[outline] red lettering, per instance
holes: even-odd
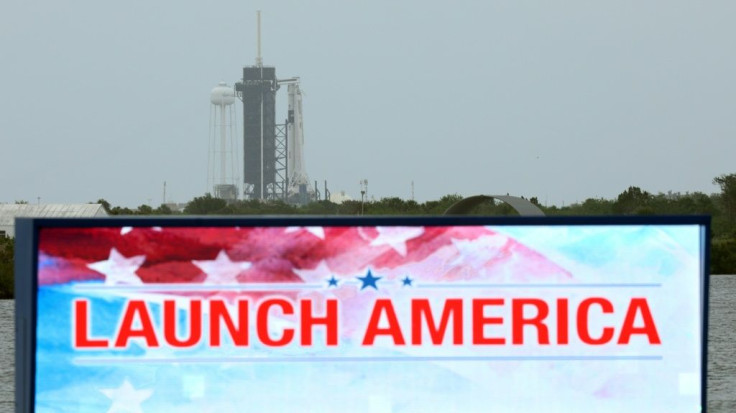
[[[570,328],[576,329],[581,344],[596,346],[611,344],[628,345],[636,335],[650,344],[660,345],[661,341],[647,298],[631,298],[620,330],[607,319],[616,320],[613,302],[603,297],[588,297],[571,309],[569,298],[551,298],[547,301],[537,298],[511,298],[511,337],[501,331],[505,321],[501,312],[508,300],[501,298],[472,298],[472,309],[464,308],[465,301],[461,298],[451,298],[436,302],[434,309],[429,298],[411,298],[411,345],[463,345],[466,337],[475,345],[534,345],[535,340],[529,340],[529,326],[536,335],[536,344],[550,345],[550,329],[554,330],[556,345],[568,345],[570,341]],[[209,334],[209,346],[221,347],[228,336],[236,348],[249,346],[249,300],[237,300],[237,315],[221,300],[207,300],[203,305],[209,305],[209,322],[205,318],[202,299],[192,299],[186,311],[177,310],[176,300],[164,300],[159,323],[154,325],[150,308],[145,300],[131,300],[124,304],[115,337],[93,337],[91,303],[89,299],[75,299],[72,303],[72,346],[77,349],[127,348],[133,340],[151,348],[160,347],[159,340],[163,340],[163,344],[177,348],[190,348],[201,342]],[[312,299],[299,300],[299,305],[285,298],[267,298],[260,302],[256,310],[256,332],[259,341],[266,346],[281,347],[294,343],[297,327],[281,327],[273,317],[287,316],[300,322],[299,339],[302,346],[314,346],[316,331],[324,332],[326,346],[337,346],[339,342],[339,300],[335,298],[325,299],[324,306]],[[378,338],[402,347],[407,344],[392,300],[387,298],[376,299],[371,311],[362,342],[364,346],[374,345]],[[472,313],[472,340],[464,335],[466,310]],[[550,305],[555,305],[555,318],[550,318],[549,325]],[[570,311],[576,311],[574,322],[570,320]],[[425,343],[425,329],[429,338]],[[209,331],[201,331],[209,326]]]
[[[265,345],[274,347],[285,346],[291,342],[295,334],[293,328],[284,328],[281,337],[277,339],[273,339],[269,336],[268,325],[269,310],[273,306],[279,306],[284,315],[290,315],[294,314],[294,309],[292,304],[288,300],[279,298],[264,300],[260,305],[257,311],[257,333],[260,340]]]
[[[219,347],[221,343],[220,321],[224,321],[226,327],[229,334],[233,341],[234,345],[238,347],[247,346],[249,341],[248,330],[248,308],[249,302],[246,300],[237,300],[238,310],[238,326],[236,327],[234,322],[223,301],[218,300],[216,301],[210,301],[210,345],[214,347]]]
[[[540,299],[528,298],[512,299],[512,317],[513,321],[512,334],[512,342],[516,345],[524,344],[524,326],[527,325],[536,327],[539,344],[549,344],[549,336],[548,329],[544,322],[549,312],[549,308],[545,301]],[[538,313],[533,317],[528,319],[524,317],[524,306],[528,305],[536,307]]]
[[[569,330],[568,321],[568,299],[564,298],[558,298],[557,301],[557,344],[568,344],[569,342],[568,334]]]
[[[450,318],[452,315],[453,331],[453,344],[459,345],[463,344],[463,318],[462,307],[463,303],[462,299],[446,299],[439,326],[435,325],[434,318],[431,311],[430,303],[428,299],[413,299],[411,303],[412,331],[412,344],[417,345],[422,345],[422,320],[423,318],[426,322],[432,344],[438,345],[442,344]]]
[[[618,344],[628,344],[633,334],[645,334],[650,344],[661,344],[661,342],[652,316],[646,298],[632,298],[629,305],[623,324],[619,338]],[[636,314],[640,311],[644,325],[640,327],[635,327],[634,323],[636,319]]]
[[[324,317],[315,317],[312,313],[312,300],[306,299],[301,301],[300,305],[301,309],[301,345],[312,345],[312,328],[316,325],[324,325],[326,329],[326,344],[330,346],[336,346],[338,343],[338,301],[334,298],[326,300],[326,308]]]
[[[167,343],[172,346],[181,348],[194,346],[200,340],[201,336],[202,312],[200,300],[190,300],[189,321],[189,337],[184,340],[179,340],[176,333],[176,328],[178,317],[175,300],[165,300],[163,313],[164,317],[163,323],[164,329],[164,336]]]
[[[503,317],[488,317],[484,315],[484,308],[487,306],[500,306],[504,305],[504,299],[501,298],[497,299],[472,299],[473,329],[473,345],[503,345],[507,341],[502,337],[486,337],[484,333],[484,327],[487,325],[499,325],[503,324]]]
[[[582,301],[577,310],[577,328],[579,337],[583,343],[591,345],[602,345],[607,343],[613,338],[614,332],[614,327],[604,327],[601,336],[597,339],[591,337],[588,328],[588,317],[590,307],[594,304],[598,304],[602,309],[602,313],[613,313],[614,309],[612,303],[607,299],[600,297],[592,297]]]
[[[114,346],[118,348],[126,348],[130,339],[139,337],[144,339],[148,347],[159,347],[155,332],[155,330],[147,307],[144,300],[131,300],[126,303],[123,316]],[[133,328],[136,315],[140,321],[141,328]]]
[[[108,340],[104,339],[95,339],[88,337],[89,329],[88,325],[89,321],[88,308],[89,301],[85,299],[77,299],[73,301],[73,319],[75,320],[74,329],[74,341],[73,346],[76,348],[107,348],[109,344]]]
[[[377,299],[374,305],[362,345],[373,345],[376,336],[381,335],[386,335],[391,336],[395,345],[405,345],[405,341],[393,306],[390,299]],[[388,321],[388,327],[384,328],[378,328],[382,313],[385,313]]]

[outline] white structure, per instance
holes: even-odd
[[[18,204],[0,204],[0,236],[15,237],[15,218],[27,217],[38,218],[80,218],[103,217],[109,216],[101,204],[52,204],[40,205]]]
[[[331,194],[329,200],[334,203],[337,204],[341,204],[344,202],[354,200],[348,195],[347,195],[345,191],[340,191],[339,193],[335,193]]]
[[[310,195],[314,193],[314,188],[311,187],[306,169],[304,153],[303,116],[302,105],[302,93],[300,88],[299,77],[283,80],[279,80],[280,84],[287,83],[288,107],[287,148],[288,196],[298,195],[304,190]]]
[[[208,187],[212,189],[213,195],[218,198],[229,200],[237,200],[238,192],[237,185],[239,181],[238,173],[240,169],[237,163],[237,155],[241,152],[236,150],[237,134],[235,110],[235,91],[224,82],[220,82],[211,92],[210,97],[211,106],[210,111],[210,124],[208,158]]]

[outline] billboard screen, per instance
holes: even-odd
[[[707,222],[701,219],[586,220],[421,218],[417,219],[135,220],[35,221],[30,339],[32,372],[28,386],[29,410],[38,412],[159,411],[195,412],[220,411],[338,412],[503,411],[650,411],[695,412],[704,409],[704,356]]]

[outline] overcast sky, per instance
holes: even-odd
[[[3,1],[0,5],[0,202],[90,202],[103,197],[115,205],[161,204],[163,181],[167,181],[169,201],[185,202],[210,190],[207,186],[207,152],[210,90],[221,80],[231,84],[242,78],[242,66],[255,64],[255,10],[263,10],[263,64],[275,66],[278,78],[300,76],[304,92],[305,163],[311,180],[327,181],[332,193],[342,190],[359,199],[359,181],[367,178],[369,196],[410,198],[412,180],[418,202],[446,195],[504,194],[536,196],[544,203],[561,205],[596,197],[612,198],[633,184],[651,192],[684,191],[718,192],[711,179],[736,170],[736,4],[733,0],[500,1],[433,2],[424,0],[209,2],[153,1]],[[285,112],[287,101],[283,87],[277,101],[280,113]]]

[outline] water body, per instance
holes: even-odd
[[[708,406],[710,412],[736,412],[736,406],[736,338],[736,306],[736,275],[711,276],[710,316],[708,378]],[[14,400],[14,305],[13,300],[0,300],[0,412],[13,412]]]
[[[15,367],[14,342],[15,337],[14,330],[14,302],[11,300],[0,300],[0,412],[10,412],[14,411],[14,381]]]
[[[708,403],[709,411],[716,412],[736,412],[736,361],[736,313],[736,275],[711,276],[709,323],[708,362]]]

